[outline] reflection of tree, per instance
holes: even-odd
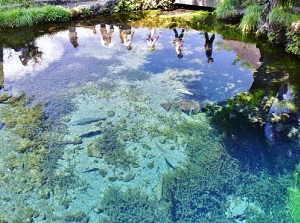
[[[4,86],[4,78],[3,63],[3,47],[4,46],[0,45],[0,88],[1,90]]]
[[[25,67],[31,59],[32,60],[34,64],[38,63],[42,60],[41,59],[43,53],[41,50],[40,52],[37,46],[35,41],[31,41],[27,43],[24,46],[20,47],[21,55],[19,56],[20,60]]]

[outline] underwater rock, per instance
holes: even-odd
[[[109,181],[114,182],[119,178],[116,176],[109,176],[108,179]]]
[[[152,161],[153,162],[149,162],[147,165],[148,168],[151,169],[154,167],[154,162]]]
[[[70,222],[77,222],[82,221],[85,217],[86,219],[86,215],[83,211],[79,211],[79,212],[71,214],[67,214],[65,218],[65,221]]]
[[[102,121],[106,119],[104,118],[84,118],[82,119],[81,119],[74,121],[68,124],[71,126],[78,125],[85,125],[90,124],[96,122]]]
[[[93,157],[100,158],[102,157],[102,153],[101,152],[94,144],[91,144],[87,146],[87,154],[89,157]]]
[[[98,173],[103,177],[105,177],[107,174],[108,173],[106,169],[99,169]]]
[[[111,110],[107,112],[108,117],[114,117],[115,116],[115,112]]]
[[[235,220],[242,218],[242,217],[245,213],[249,206],[249,204],[246,198],[242,198],[238,197],[236,198],[230,197],[228,201],[229,202],[229,206],[227,212],[226,211],[226,216],[233,219],[237,219]]]
[[[200,111],[200,105],[198,101],[189,100],[185,99],[182,99],[178,101],[178,104],[182,111],[185,112],[189,113],[191,112],[195,113]]]
[[[171,109],[172,105],[172,104],[168,102],[164,102],[160,104],[162,108],[163,107],[166,111],[169,111]]]
[[[134,179],[136,175],[131,173],[127,174],[126,176],[123,176],[118,178],[119,180],[124,182],[128,182]]]
[[[9,95],[11,94],[6,93],[2,95],[0,95],[0,103],[2,103],[6,101],[13,96]]]

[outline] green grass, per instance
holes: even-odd
[[[215,11],[217,19],[224,19],[232,17],[235,17],[238,13],[236,9],[237,3],[237,1],[223,0],[225,1],[220,4],[219,4]]]
[[[23,4],[27,5],[32,3],[32,0],[0,0],[0,6],[6,6],[18,4]]]
[[[252,5],[248,7],[246,12],[241,21],[239,25],[239,27],[244,33],[256,31],[258,27],[259,24],[260,14],[262,10],[262,9],[260,6],[256,5]]]
[[[32,25],[48,22],[56,22],[65,21],[69,20],[71,13],[71,11],[67,9],[61,7],[47,5],[47,6],[43,7],[25,8],[14,8],[10,10],[2,11],[0,14],[0,28],[13,28],[27,26],[34,26]]]
[[[290,13],[285,11],[285,8],[281,7],[277,7],[273,9],[269,15],[269,18],[271,25],[276,26],[279,28],[283,28],[285,27],[289,28],[293,22],[300,21],[300,16],[295,14]]]

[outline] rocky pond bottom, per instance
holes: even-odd
[[[195,40],[204,41],[199,33],[192,30],[186,33],[186,52],[181,65],[172,44],[173,30],[164,30],[156,51],[151,51],[142,42],[149,29],[137,29],[135,35],[137,46],[132,52],[116,44],[115,48],[95,47],[97,40],[90,28],[78,28],[79,40],[84,38],[77,49],[64,46],[68,40],[67,30],[50,38],[46,36],[37,40],[52,53],[52,57],[45,57],[46,64],[36,62],[34,70],[18,74],[18,66],[9,69],[14,54],[19,55],[14,49],[6,49],[9,56],[4,62],[6,91],[1,91],[0,116],[1,125],[0,146],[0,222],[137,222],[177,222],[236,222],[240,223],[263,222],[292,222],[291,206],[289,202],[289,191],[294,187],[295,181],[293,174],[295,162],[289,154],[276,153],[277,149],[291,145],[282,144],[278,145],[266,140],[263,133],[254,128],[247,119],[238,115],[234,117],[222,113],[222,107],[216,104],[251,86],[252,77],[251,68],[241,66],[231,67],[220,75],[220,68],[217,62],[211,66],[198,59],[198,52],[205,54],[202,48],[192,47]],[[223,63],[230,62],[226,56],[235,54],[221,47],[216,49],[220,58],[225,55]],[[191,90],[191,81],[196,81],[197,85],[204,92]],[[203,112],[204,104],[210,108],[210,113]],[[174,51],[176,57],[165,57]],[[216,40],[223,44],[221,37],[217,35]],[[62,46],[63,50],[57,51]]]

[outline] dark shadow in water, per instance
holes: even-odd
[[[293,170],[298,161],[297,157],[289,157],[287,152],[290,147],[297,146],[290,143],[272,143],[267,141],[262,131],[253,125],[248,119],[248,118],[241,115],[236,115],[235,118],[230,118],[229,113],[224,110],[213,115],[212,119],[212,123],[222,136],[222,143],[224,147],[229,153],[233,157],[240,161],[243,167],[248,168],[254,172],[266,169],[272,174],[281,173],[286,169]]]

